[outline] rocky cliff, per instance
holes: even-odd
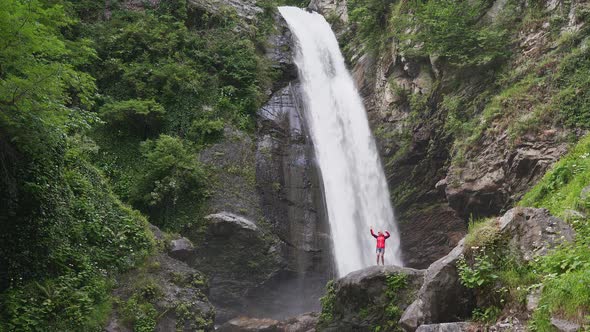
[[[364,8],[355,1],[319,1],[312,1],[312,7],[331,19],[347,55],[353,75],[363,96],[372,127],[379,145],[400,227],[404,260],[408,266],[423,268],[450,251],[466,231],[468,219],[500,214],[514,204],[567,150],[569,138],[578,137],[583,131],[559,119],[558,102],[553,97],[562,88],[550,75],[556,75],[563,59],[584,37],[586,4],[582,2],[544,1],[538,4],[527,1],[498,1],[486,2],[474,26],[478,29],[501,27],[507,38],[515,41],[504,46],[510,55],[484,65],[455,65],[450,58],[424,52],[428,45],[414,45],[411,38],[400,40],[399,35],[410,34],[420,29],[412,17],[414,11],[405,12],[403,1],[381,9],[370,1]],[[372,22],[382,28],[367,32],[367,21]],[[351,8],[358,11],[353,21],[349,17]],[[562,44],[566,38],[572,38],[573,46]]]
[[[248,133],[229,127],[225,129],[224,138],[201,152],[201,160],[215,171],[214,187],[207,203],[206,214],[207,226],[192,229],[186,234],[195,244],[195,251],[183,260],[209,275],[211,287],[210,299],[216,307],[218,323],[240,315],[247,315],[255,317],[284,318],[319,309],[319,297],[323,294],[325,284],[333,275],[332,259],[328,227],[318,171],[314,162],[313,150],[303,119],[296,68],[292,61],[290,33],[278,12],[273,11],[274,30],[266,39],[264,53],[278,75],[267,95],[269,101],[257,112],[255,133]],[[241,17],[251,20],[251,14],[263,11],[255,3],[225,2],[222,5],[233,7]],[[199,10],[219,10],[219,4],[199,1],[192,4]]]

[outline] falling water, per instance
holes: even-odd
[[[375,239],[368,233],[371,225],[376,230],[389,230],[392,236],[387,241],[385,257],[387,264],[402,265],[399,244],[399,235],[390,201],[389,192],[374,140],[369,128],[365,110],[358,92],[346,67],[335,36],[323,16],[294,7],[279,7],[280,12],[287,22],[297,42],[295,61],[298,67],[302,88],[306,117],[321,172],[331,232],[337,271],[340,276],[359,269],[375,264]]]

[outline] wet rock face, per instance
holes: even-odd
[[[282,73],[281,77],[273,82],[273,92],[282,89],[292,81],[296,80],[298,74],[296,64],[294,63],[292,53],[293,53],[292,46],[293,42],[291,33],[286,22],[282,16],[277,13],[274,17],[276,32],[270,35],[267,41],[266,56],[271,62],[273,68],[281,72]]]
[[[386,326],[391,323],[395,324],[394,317],[387,316],[387,312],[402,311],[413,301],[415,293],[423,282],[423,271],[393,266],[376,266],[353,272],[338,280],[334,286],[334,296],[336,300],[333,305],[333,321],[328,323],[324,331],[363,331],[368,330],[375,326]],[[400,278],[397,282],[387,278]]]
[[[319,308],[319,298],[327,281],[332,277],[333,273],[328,225],[324,207],[319,172],[314,162],[313,148],[310,139],[307,135],[299,94],[299,84],[293,82],[276,92],[265,106],[261,108],[258,114],[256,165],[256,179],[260,196],[260,202],[265,219],[283,243],[278,249],[286,259],[287,267],[269,283],[275,284],[274,291],[266,294],[273,307],[279,306],[290,315]],[[282,306],[280,301],[289,304]]]
[[[283,259],[274,248],[275,243],[269,230],[263,230],[252,221],[238,215],[225,211],[209,215],[204,218],[207,222],[207,227],[203,230],[202,241],[196,244],[192,255],[184,259],[191,266],[197,267],[209,276],[211,285],[210,298],[217,308],[218,314],[218,321],[224,321],[239,314],[250,312],[262,304],[254,297],[248,297],[249,293],[271,278],[284,264]]]
[[[528,137],[515,147],[511,147],[507,135],[487,138],[480,146],[485,147],[473,152],[468,161],[464,166],[452,165],[448,172],[445,192],[450,205],[464,218],[470,215],[485,216],[497,214],[520,199],[525,192],[540,179],[550,166],[558,160],[567,150],[567,144],[554,133],[549,133],[545,136],[539,137]]]

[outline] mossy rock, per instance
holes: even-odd
[[[322,301],[323,307],[320,325],[323,331],[350,330],[360,330],[365,331],[377,329],[384,331],[395,331],[399,329],[397,323],[402,313],[412,302],[423,281],[423,271],[395,266],[376,266],[353,272],[333,283],[333,289],[330,293],[331,301]]]

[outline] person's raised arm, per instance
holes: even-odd
[[[389,238],[390,237],[390,233],[387,231],[385,231],[386,235],[385,234],[385,239]]]
[[[373,237],[376,238],[378,237],[376,234],[375,235],[372,228],[370,228],[370,232]]]

